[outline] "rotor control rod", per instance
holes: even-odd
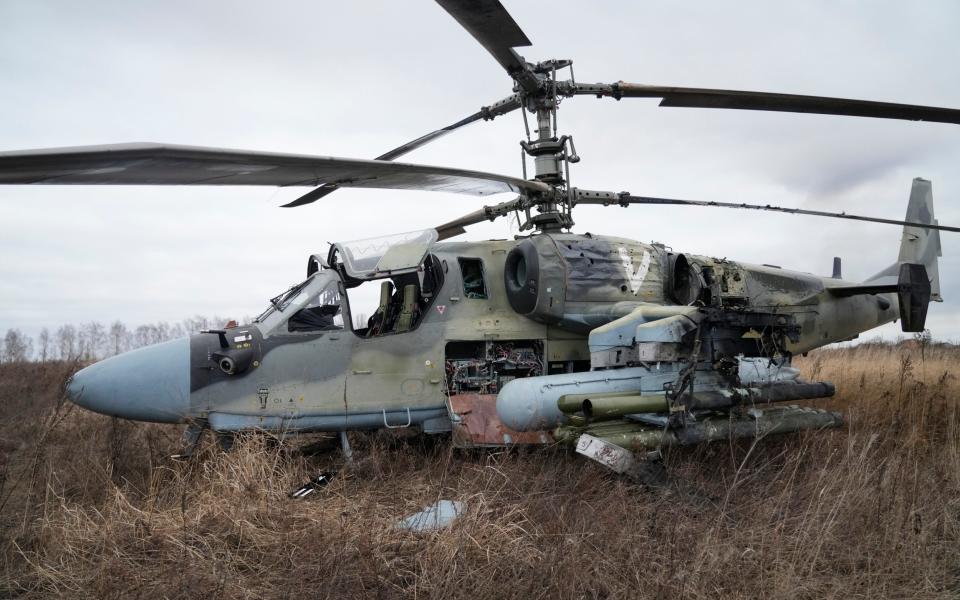
[[[447,239],[465,233],[464,227],[486,221],[492,221],[501,216],[505,216],[514,211],[525,209],[530,206],[528,199],[522,196],[512,200],[490,206],[485,206],[478,210],[435,227],[440,240]]]

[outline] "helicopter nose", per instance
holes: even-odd
[[[182,422],[189,414],[189,339],[184,338],[138,349],[100,361],[77,372],[68,382],[66,391],[68,399],[78,405],[93,411],[132,420],[168,423]]]

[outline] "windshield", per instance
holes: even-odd
[[[276,310],[282,311],[298,293],[304,289],[309,281],[308,279],[294,286],[293,286],[283,293],[271,298],[270,303]]]
[[[265,318],[275,311],[282,311],[290,302],[309,282],[310,278],[300,283],[289,288],[285,291],[269,300],[269,305],[266,310],[259,315],[254,321],[259,323],[264,321]]]
[[[340,304],[339,293],[339,279],[333,271],[325,270],[312,275],[305,280],[270,299],[270,303],[266,310],[256,318],[255,322],[263,325],[262,330],[266,332],[276,329],[280,324],[285,323],[304,309],[308,309],[314,313],[316,317],[330,317],[332,321],[343,322],[339,309]],[[306,331],[301,321],[308,320],[312,323],[317,324],[319,319],[306,319],[311,315],[301,314],[296,328],[289,330]],[[336,311],[331,310],[336,307]]]

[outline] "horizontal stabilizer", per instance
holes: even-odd
[[[849,297],[859,295],[879,294],[888,293],[896,293],[900,290],[898,284],[873,284],[867,283],[861,284],[827,288],[827,291],[832,295],[838,297]]]
[[[846,297],[862,295],[897,293],[902,328],[903,332],[920,332],[924,330],[928,305],[931,299],[932,285],[924,265],[915,263],[901,263],[897,284],[874,282],[867,282],[863,284],[849,285],[827,288],[830,294],[837,297]]]

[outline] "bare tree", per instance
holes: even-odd
[[[153,331],[153,325],[140,325],[135,330],[133,338],[134,338],[133,347],[138,348],[150,345],[154,336]]]
[[[0,340],[0,362],[18,362],[35,358],[39,361],[60,360],[68,361],[80,359],[91,361],[118,354],[137,348],[189,336],[202,330],[223,327],[230,319],[197,315],[172,324],[165,322],[148,323],[131,330],[123,321],[116,320],[107,327],[97,321],[91,321],[78,326],[65,324],[52,331],[46,327],[42,328],[34,345],[34,339],[24,334],[18,329],[11,329]],[[242,322],[250,322],[249,317]]]
[[[38,359],[42,362],[46,362],[49,360],[51,353],[51,338],[49,330],[45,327],[43,327],[38,337]]]
[[[170,327],[168,334],[168,339],[179,339],[189,335],[185,330],[181,323],[176,323]]]
[[[18,329],[8,329],[4,337],[3,352],[2,356],[3,362],[10,363],[17,363],[29,361],[33,352],[33,339],[24,334]]]
[[[102,323],[92,321],[85,324],[81,327],[79,336],[80,342],[81,354],[84,360],[96,360],[103,355],[102,351],[106,343],[107,339],[106,331]]]
[[[110,346],[109,351],[112,355],[116,355],[126,350],[129,344],[129,333],[124,323],[118,320],[111,324],[109,332],[109,340]]]
[[[169,327],[166,323],[160,322],[140,325],[136,331],[135,337],[137,337],[138,346],[146,346],[166,341]]]
[[[77,336],[76,329],[71,325],[64,325],[57,329],[56,338],[59,359],[68,361],[78,358],[77,345]]]
[[[208,318],[201,315],[197,315],[194,317],[183,320],[183,325],[187,332],[194,333],[204,330],[211,329],[210,322],[212,321]]]

